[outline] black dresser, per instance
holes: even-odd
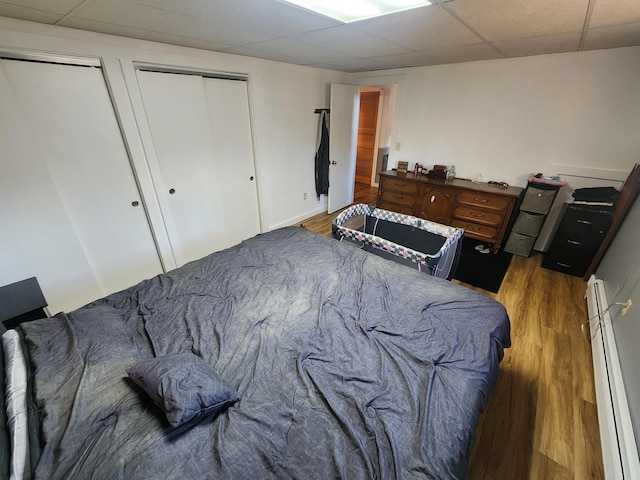
[[[542,267],[572,275],[582,277],[586,271],[613,221],[614,209],[588,205],[568,204],[563,214],[557,231],[546,254],[542,263]]]

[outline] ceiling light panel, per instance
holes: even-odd
[[[278,0],[284,3],[288,3],[301,8],[347,23],[390,14],[415,8],[431,5],[431,2],[423,0]]]

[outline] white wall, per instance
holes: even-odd
[[[343,73],[100,34],[0,17],[0,50],[28,50],[103,58],[114,88],[118,110],[124,121],[127,139],[132,147],[133,162],[145,185],[149,186],[150,178],[144,174],[146,159],[137,135],[133,113],[140,105],[127,105],[134,61],[197,69],[242,73],[249,76],[262,226],[266,230],[289,224],[325,210],[326,198],[316,201],[313,170],[318,117],[313,112],[316,107],[329,107],[329,84],[333,82],[366,85],[399,85],[391,134],[390,166],[395,166],[398,161],[456,164],[458,176],[469,177],[480,171],[485,180],[499,180],[524,187],[528,173],[547,172],[550,164],[598,167],[630,171],[640,148],[640,47],[636,47],[425,67],[347,75]],[[151,220],[160,221],[151,199],[147,199],[151,206]],[[398,152],[393,149],[398,142],[402,146]]]
[[[608,168],[628,172],[637,160],[640,147],[640,47],[624,48],[414,68],[352,75],[352,83],[364,84],[384,81],[385,75],[398,81],[398,107],[390,164],[394,167],[399,160],[429,164],[456,164],[457,176],[469,178],[480,172],[485,180],[505,181],[513,185],[524,186],[529,173],[555,174],[548,169],[550,164]],[[394,151],[395,144],[400,142],[400,151]]]
[[[249,77],[250,105],[253,124],[262,229],[267,230],[307,218],[326,209],[326,198],[322,197],[318,203],[315,193],[314,158],[318,116],[314,114],[314,108],[329,107],[329,83],[346,83],[348,76],[344,73],[163,44],[46,25],[0,17],[0,52],[13,51],[41,52],[67,56],[85,56],[102,58],[106,74],[111,84],[117,111],[122,120],[125,136],[130,146],[132,161],[141,180],[142,189],[152,189],[148,172],[148,161],[135,122],[136,114],[143,116],[141,103],[136,101],[133,68],[133,61],[190,69],[245,74]],[[147,194],[146,199],[152,222],[161,222],[159,210],[151,197]],[[159,239],[160,250],[168,248],[167,240]],[[308,192],[308,199],[303,201],[303,192]],[[233,208],[233,200],[229,199],[229,208]]]
[[[640,340],[640,199],[636,198],[635,203],[631,208],[596,271],[595,276],[605,282],[606,296],[611,309],[610,314],[622,372],[636,443],[640,447],[640,373],[638,369],[640,354],[638,347]],[[629,300],[633,303],[628,312],[623,317],[621,304]]]

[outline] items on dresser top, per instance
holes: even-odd
[[[588,188],[581,188],[574,191],[572,195],[574,199],[573,203],[576,204],[598,206],[603,206],[614,207],[616,202],[620,196],[620,192],[613,187],[592,187]]]
[[[495,185],[458,178],[448,181],[409,174],[401,177],[391,170],[380,174],[380,178],[377,207],[433,221],[439,223],[465,229],[465,236],[495,245],[496,251],[500,248],[516,203],[522,191],[520,187],[501,188]]]

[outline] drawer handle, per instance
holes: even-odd
[[[565,268],[569,268],[573,267],[571,265],[560,262],[556,262],[557,264],[558,265]]]
[[[482,218],[486,215],[482,214],[475,214],[470,212],[469,215],[475,218]]]
[[[404,187],[405,185],[404,183],[394,182],[393,186],[394,185],[396,187]]]
[[[568,243],[575,245],[582,245],[582,243],[578,241],[571,240],[567,240]]]
[[[401,195],[397,195],[395,194],[394,193],[393,198],[398,199],[399,199],[399,200],[404,198],[405,197]]]
[[[591,222],[586,220],[579,219],[578,218],[577,223],[587,224],[585,225],[590,225],[593,223]]]
[[[430,202],[433,203],[434,203],[436,199],[435,195],[432,195],[430,199]]]
[[[487,199],[482,199],[475,197],[474,196],[474,201],[482,203],[487,203],[490,201]]]

